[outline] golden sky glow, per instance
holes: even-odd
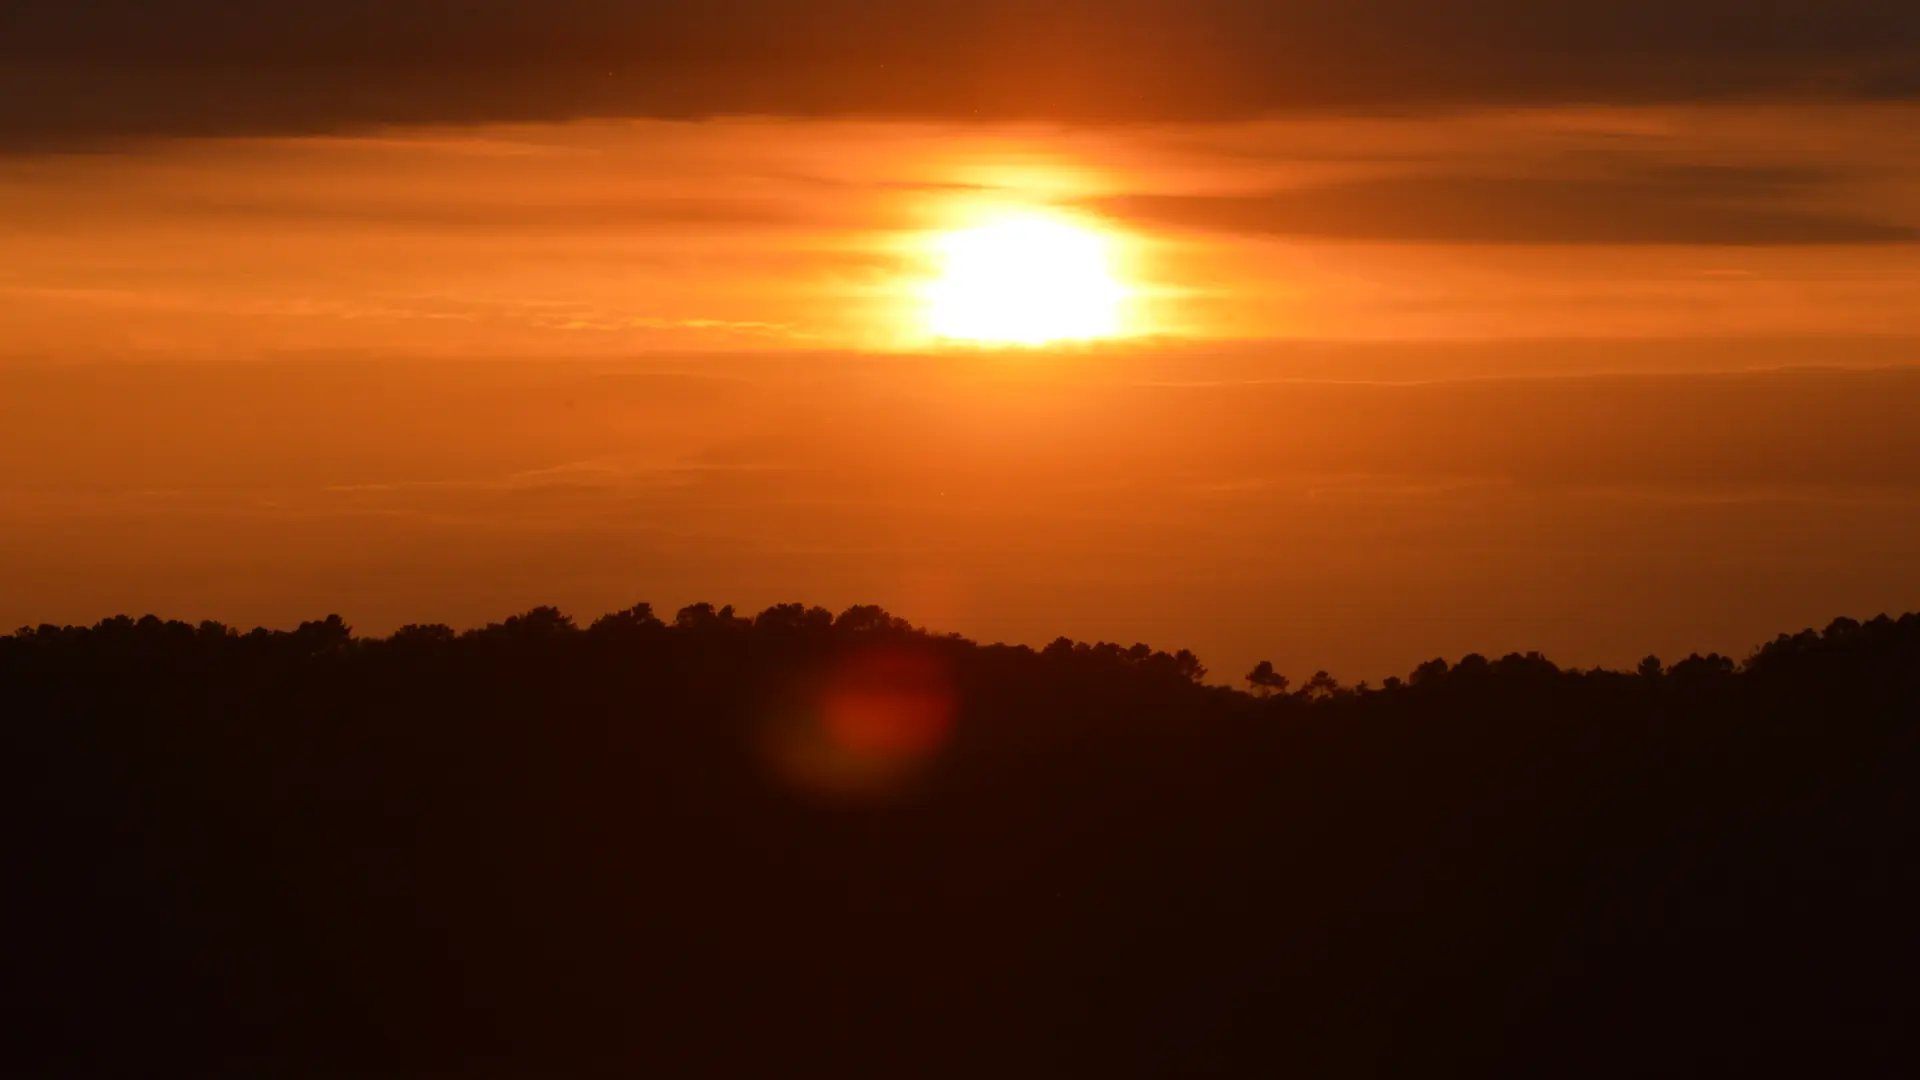
[[[1545,648],[1561,661],[1633,664],[1646,650],[1743,649],[1759,633],[1912,603],[1920,460],[1907,437],[1920,389],[1896,374],[1802,384],[1726,374],[1811,364],[1886,369],[1920,356],[1920,113],[1911,104],[1522,110],[1119,125],[723,119],[386,128],[339,136],[156,139],[91,154],[0,154],[0,625],[137,611],[283,625],[338,607],[367,633],[426,619],[469,625],[545,602],[588,613],[649,601],[878,603],[945,630],[1042,644],[1057,633],[1194,647],[1220,672],[1264,659],[1356,678],[1404,671],[1437,652]]]
[[[0,350],[16,355],[262,355],[333,350],[460,356],[627,356],[661,350],[917,350],[931,343],[928,286],[943,277],[937,238],[1035,212],[1089,224],[1111,243],[1112,276],[1127,290],[1119,324],[1127,338],[1452,340],[1920,333],[1920,263],[1897,231],[1920,220],[1920,119],[1905,105],[1821,109],[1694,108],[1519,112],[1413,120],[1336,118],[1103,129],[818,121],[609,122],[391,131],[376,136],[164,141],[122,154],[19,156],[0,162]]]

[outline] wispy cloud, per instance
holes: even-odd
[[[1643,168],[1622,175],[1508,176],[1429,173],[1354,180],[1251,195],[1128,195],[1100,200],[1093,205],[1106,213],[1153,226],[1241,233],[1425,243],[1550,244],[1836,245],[1910,243],[1920,239],[1920,230],[1909,224],[1836,207],[1829,176],[1814,170],[1773,166],[1693,165]]]

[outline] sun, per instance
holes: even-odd
[[[938,338],[970,342],[1027,345],[1111,337],[1120,333],[1122,308],[1127,292],[1115,275],[1110,241],[1103,234],[1064,219],[1029,213],[942,234],[935,240],[940,276],[928,286],[929,330]]]

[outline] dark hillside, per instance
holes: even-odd
[[[775,608],[751,620],[701,605],[664,624],[643,606],[582,628],[547,608],[465,635],[434,626],[359,640],[337,618],[284,633],[126,619],[0,638],[0,737],[10,912],[0,950],[1,1063],[10,1074],[500,1074],[948,1076],[1528,1076],[1879,1075],[1914,1055],[1920,706],[1920,615],[1782,637],[1743,661],[1701,656],[1632,673],[1563,671],[1538,655],[1434,663],[1378,689],[1254,672],[1248,694],[1211,686],[1192,655],[1061,642],[1039,651],[930,636],[877,609]]]

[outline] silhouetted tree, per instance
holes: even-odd
[[[914,628],[904,620],[893,616],[880,607],[869,605],[853,606],[841,614],[835,622],[835,629],[845,633],[911,633]]]
[[[1736,669],[1733,659],[1717,654],[1704,655],[1694,654],[1672,666],[1667,673],[1670,677],[1681,681],[1698,680],[1731,676]]]
[[[675,614],[674,627],[682,631],[707,628],[718,622],[720,615],[712,603],[701,602],[683,607]]]
[[[1277,672],[1272,662],[1263,660],[1247,675],[1245,681],[1250,684],[1256,696],[1265,698],[1286,693],[1290,685],[1289,678]]]
[[[753,621],[736,616],[734,607],[730,605],[717,609],[711,603],[698,603],[682,608],[676,615],[673,627],[682,631],[707,633],[741,631],[751,628]]]
[[[452,627],[441,624],[409,624],[398,629],[389,639],[390,644],[401,646],[431,646],[444,645],[457,640],[458,634]]]
[[[606,636],[630,636],[664,629],[664,624],[655,614],[650,603],[639,603],[630,608],[602,616],[589,627],[589,633]]]
[[[1451,678],[1463,680],[1483,681],[1493,673],[1492,664],[1482,655],[1476,653],[1466,655],[1454,665],[1449,674]]]
[[[754,618],[754,627],[757,631],[796,635],[819,635],[832,628],[835,621],[833,614],[824,608],[793,603],[771,606]]]
[[[573,619],[556,608],[542,605],[519,615],[510,617],[501,624],[494,624],[488,628],[489,632],[509,637],[543,638],[574,633],[578,630]]]
[[[1183,649],[1174,654],[1175,669],[1183,678],[1195,683],[1203,682],[1209,670],[1201,663],[1197,655],[1188,650]]]
[[[1409,683],[1416,687],[1431,687],[1444,683],[1449,675],[1451,668],[1446,659],[1436,659],[1422,664],[1410,674]]]
[[[1325,670],[1316,672],[1298,691],[1298,696],[1307,699],[1326,699],[1336,696],[1342,688],[1339,682]]]

